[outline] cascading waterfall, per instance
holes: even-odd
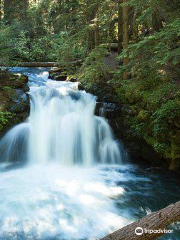
[[[123,194],[124,190],[120,187],[115,186],[114,177],[109,178],[109,174],[100,169],[101,167],[114,166],[115,163],[121,163],[121,155],[118,142],[114,138],[110,127],[107,121],[103,117],[95,116],[96,98],[92,95],[78,89],[78,83],[58,82],[48,79],[48,73],[40,69],[29,69],[13,68],[12,71],[19,72],[23,72],[29,76],[30,96],[30,115],[26,122],[18,125],[10,130],[0,141],[0,239],[7,240],[15,240],[36,239],[40,240],[85,239],[95,239],[108,233],[127,223],[126,219],[118,215],[112,199],[117,196]],[[21,163],[26,164],[24,169]]]
[[[10,130],[5,137],[1,140],[0,145],[1,160],[4,161],[17,162],[21,161],[31,163],[46,164],[49,162],[55,162],[64,165],[72,165],[76,164],[80,165],[89,166],[98,163],[111,163],[113,164],[121,162],[121,156],[118,142],[114,138],[110,127],[105,119],[94,115],[96,104],[96,97],[83,91],[78,91],[78,83],[57,82],[48,79],[48,72],[42,72],[41,74],[31,75],[29,77],[31,109],[29,118],[26,123],[21,124]]]
[[[42,69],[14,68],[10,71],[21,72],[29,75],[31,110],[30,115],[26,122],[11,129],[0,142],[0,240],[62,240],[99,239],[112,232],[146,215],[152,211],[156,211],[170,204],[179,200],[180,189],[172,177],[168,178],[163,178],[148,174],[144,174],[135,166],[127,163],[121,164],[121,154],[124,150],[118,151],[121,147],[115,139],[107,121],[103,118],[94,115],[97,100],[94,96],[83,91],[78,91],[78,83],[56,82],[48,79],[48,73]],[[177,238],[172,239],[180,239],[179,232],[177,232]]]

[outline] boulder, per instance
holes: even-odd
[[[10,127],[23,121],[28,117],[29,113],[29,97],[28,93],[29,89],[28,84],[28,78],[29,77],[18,74],[11,74],[6,71],[8,70],[1,70],[0,73],[0,134],[2,134]]]

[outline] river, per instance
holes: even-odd
[[[83,91],[78,91],[78,83],[58,82],[49,79],[47,69],[39,68],[11,68],[10,72],[19,72],[29,76],[30,98],[30,115],[27,121],[11,129],[0,141],[0,240],[16,240],[37,239],[41,240],[80,239],[98,239],[122,227],[172,203],[180,200],[180,180],[176,175],[167,172],[157,173],[146,172],[143,168],[124,159],[124,149],[115,137],[106,119],[95,115],[96,97]],[[172,225],[174,232],[160,239],[180,239],[179,224]]]

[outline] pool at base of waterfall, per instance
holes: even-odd
[[[174,174],[167,172],[155,173],[144,170],[136,165],[123,161],[126,153],[121,145],[116,139],[106,119],[95,115],[96,97],[83,91],[78,91],[77,83],[51,81],[48,77],[47,69],[14,68],[9,71],[23,73],[29,76],[31,107],[30,115],[26,122],[18,125],[11,129],[0,141],[0,240],[91,240],[99,239],[116,230],[151,213],[165,207],[170,204],[180,200],[180,179]],[[180,240],[180,224],[173,224],[169,229],[173,228],[173,234],[168,234],[160,239],[171,240]]]
[[[1,166],[0,181],[0,240],[21,240],[34,239],[41,240],[84,239],[98,239],[154,211],[162,208],[169,204],[178,200],[180,194],[180,190],[175,179],[169,180],[167,176],[156,174],[151,174],[147,176],[136,166],[127,164],[123,165],[99,166],[88,168],[75,167],[71,168],[61,167],[56,164],[49,164],[45,166],[40,165],[8,170],[7,166]],[[179,239],[179,225],[174,225],[174,233],[167,235],[164,239]]]

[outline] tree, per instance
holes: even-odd
[[[2,17],[2,0],[0,0],[0,23],[1,25]]]
[[[122,0],[119,0],[118,3],[118,53],[119,55],[122,51],[123,47],[123,29],[122,14],[122,7],[121,3],[122,5]]]
[[[95,29],[94,33],[95,31],[95,37],[94,35],[95,39],[95,46],[99,46],[99,21],[98,16],[99,18],[98,14],[99,8],[99,0],[96,0],[95,5],[95,18],[94,19]]]
[[[27,22],[28,18],[27,20],[27,14],[29,7],[29,0],[23,0],[22,3],[22,14],[23,20],[26,24]]]
[[[11,14],[11,0],[5,0],[4,3],[4,19],[7,24],[11,24],[12,19]]]
[[[127,4],[129,0],[123,0],[123,12],[122,10],[123,16],[123,49],[125,52],[129,44],[129,6]],[[124,58],[123,62],[123,66],[127,66],[129,62],[129,59],[127,55]],[[123,77],[125,80],[128,79],[128,75],[127,71],[125,71]]]

